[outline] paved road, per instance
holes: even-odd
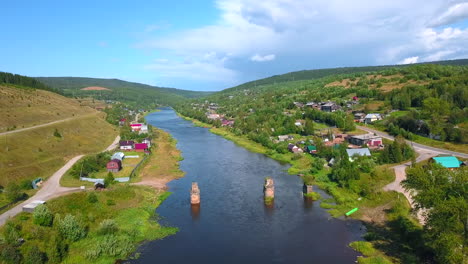
[[[442,149],[432,147],[420,144],[407,140],[405,141],[412,146],[418,155],[415,162],[420,162],[431,158],[438,155],[443,154],[452,155],[464,158],[468,158],[468,154]],[[386,191],[395,191],[403,193],[408,200],[412,208],[414,208],[414,202],[411,195],[410,191],[405,190],[401,185],[401,182],[406,179],[406,168],[411,165],[411,161],[403,164],[399,165],[393,167],[395,171],[395,181],[387,185],[382,188]],[[372,133],[374,133],[382,137],[390,140],[394,140],[394,137],[384,132],[373,129],[367,127],[357,126],[360,129]],[[416,214],[417,218],[421,224],[425,224],[425,220],[423,216],[423,212],[419,211]]]
[[[72,187],[74,188],[60,186],[60,180],[63,175],[80,159],[85,155],[78,155],[70,160],[61,168],[57,171],[48,179],[44,182],[37,193],[33,196],[27,200],[9,210],[1,215],[0,216],[0,227],[11,217],[13,217],[22,211],[23,206],[36,200],[41,200],[45,201],[71,192],[75,192],[81,189],[78,187]],[[116,148],[120,140],[120,136],[117,136],[110,146],[109,146],[103,151],[108,151]]]
[[[0,133],[0,136],[5,135],[16,133],[29,130],[47,126],[51,125],[68,121],[79,118],[81,118],[92,115],[94,115],[97,113],[92,113],[90,114],[73,117],[68,118],[51,122],[34,126],[25,128],[18,129],[10,131]]]
[[[456,156],[464,158],[468,158],[468,154],[459,152],[451,151],[449,150],[432,147],[417,143],[412,141],[406,140],[406,142],[414,147],[417,152],[420,149],[424,149],[422,150],[436,152],[440,154],[444,154]],[[390,135],[387,133],[373,129],[366,127],[361,126],[357,126],[357,128],[371,133],[374,133],[382,137],[390,140],[394,140],[394,137]]]

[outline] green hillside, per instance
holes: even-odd
[[[129,82],[117,79],[103,79],[95,78],[73,77],[37,77],[36,79],[52,87],[61,91],[67,96],[76,96],[85,97],[89,96],[103,100],[116,100],[140,107],[152,107],[158,105],[172,105],[188,98],[196,98],[208,95],[210,94],[207,92],[191,91],[172,88],[163,88],[139,83]],[[106,90],[101,90],[97,91],[91,90],[80,90],[90,86],[97,86],[110,89],[110,91]]]
[[[392,68],[397,68],[408,67],[412,65],[410,65],[388,65],[384,66],[376,66],[354,67],[350,67],[334,68],[324,69],[306,70],[287,73],[286,74],[276,75],[266,78],[248,82],[228,89],[222,91],[240,90],[249,89],[254,89],[266,85],[293,81],[308,80],[316,79],[328,76],[335,75],[350,74],[364,72],[374,72],[381,71]],[[443,65],[468,65],[468,59],[461,59],[460,60],[456,60],[440,61],[423,63],[415,64],[411,64],[414,65],[430,64]]]

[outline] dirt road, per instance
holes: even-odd
[[[5,135],[16,133],[29,130],[47,126],[51,125],[68,121],[75,119],[81,118],[92,115],[96,115],[98,113],[92,113],[90,114],[73,117],[68,118],[51,122],[34,126],[25,128],[18,129],[10,131],[0,133],[0,136]]]
[[[451,155],[458,156],[464,158],[468,158],[468,154],[441,149],[423,145],[407,140],[408,144],[412,145],[418,156],[416,159],[416,162],[420,162],[441,154]],[[405,190],[402,186],[401,182],[406,179],[406,168],[411,165],[411,161],[403,164],[399,165],[393,167],[395,172],[395,181],[387,185],[382,188],[386,191],[395,191],[403,193],[411,205],[412,208],[414,208],[414,202],[411,195],[410,191]],[[372,133],[374,133],[382,137],[387,139],[394,140],[394,137],[387,134],[387,133],[365,127],[358,126],[359,129]],[[420,223],[424,225],[425,221],[422,212],[417,212],[416,216]]]
[[[13,217],[22,211],[23,206],[36,200],[46,201],[53,198],[72,192],[78,191],[81,189],[78,187],[72,188],[68,187],[64,187],[60,186],[60,180],[63,175],[80,159],[85,155],[78,155],[70,160],[61,168],[57,171],[49,178],[44,182],[38,192],[33,196],[27,200],[9,210],[1,215],[0,216],[0,227],[11,217]],[[120,140],[120,136],[117,136],[110,146],[109,146],[103,151],[108,151],[116,148]]]

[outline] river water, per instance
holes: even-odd
[[[298,176],[287,174],[288,166],[260,154],[250,152],[219,136],[212,134],[205,128],[196,127],[190,122],[178,117],[172,109],[164,108],[159,112],[151,114],[146,117],[148,123],[168,131],[178,142],[177,146],[182,152],[184,160],[180,162],[180,168],[187,173],[185,177],[168,183],[169,189],[173,194],[157,208],[161,224],[180,228],[179,232],[162,240],[149,242],[139,248],[140,257],[131,263],[354,263],[359,254],[347,246],[351,241],[359,240],[362,234],[361,224],[356,221],[334,219],[316,202],[305,202],[302,196],[302,182]],[[275,199],[273,208],[266,208],[263,202],[263,185],[265,177],[273,177],[275,184]],[[190,204],[190,188],[193,181],[198,182],[201,194],[201,204],[199,208],[192,208]]]

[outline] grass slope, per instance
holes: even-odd
[[[0,86],[0,109],[2,113],[2,121],[0,124],[0,133],[13,128],[19,129],[73,117],[87,114],[96,113],[92,108],[80,106],[80,103],[55,93],[43,90],[35,89],[24,87],[4,84]]]
[[[76,155],[102,151],[112,142],[117,134],[116,129],[104,120],[104,113],[97,113],[90,115],[53,125],[20,132],[10,135],[6,135],[0,136],[0,181],[0,185],[6,186],[7,182],[14,181],[18,182],[25,179],[33,179],[39,177],[47,178],[68,160]],[[62,137],[53,136],[56,129]]]

